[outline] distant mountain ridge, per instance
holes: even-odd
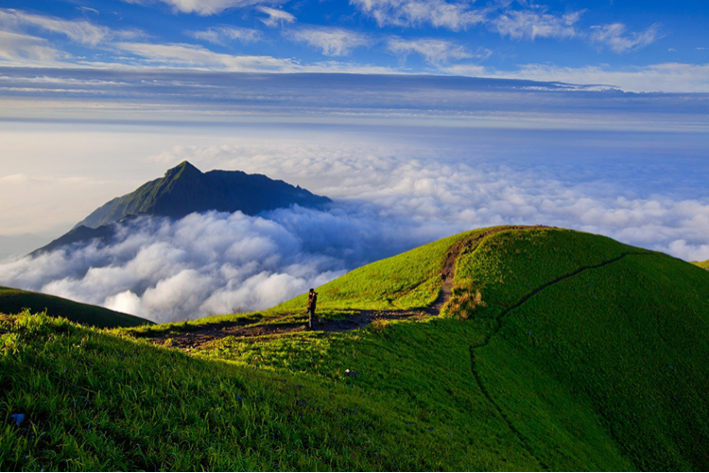
[[[305,207],[317,207],[331,202],[329,198],[316,195],[298,186],[293,186],[281,180],[273,180],[262,174],[250,174],[240,171],[215,170],[204,173],[185,160],[177,166],[167,171],[164,176],[144,184],[131,193],[112,200],[97,209],[74,227],[76,229],[80,227],[97,228],[122,219],[128,216],[146,214],[181,218],[191,213],[213,210],[228,212],[240,211],[249,215],[254,215],[264,211],[287,207],[295,204]]]
[[[117,223],[143,215],[165,216],[178,219],[195,212],[206,212],[212,210],[231,213],[240,211],[248,215],[255,215],[261,212],[297,205],[310,208],[318,208],[332,201],[328,197],[316,195],[301,187],[292,185],[280,180],[274,180],[262,174],[250,174],[240,171],[215,170],[203,173],[186,160],[177,166],[166,171],[164,176],[144,184],[131,193],[113,199],[94,211],[65,234],[46,245],[32,252],[31,257],[74,243],[98,238],[107,243],[115,233]]]

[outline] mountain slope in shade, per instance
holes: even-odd
[[[185,160],[184,162],[166,172],[164,177],[148,182],[129,194],[113,199],[93,212],[74,227],[97,228],[131,215],[147,214],[180,218],[192,213],[213,210],[228,212],[240,211],[250,216],[264,211],[288,207],[295,204],[305,207],[317,207],[331,202],[329,198],[313,194],[305,189],[259,174],[249,174],[239,171],[214,170],[204,173]]]
[[[298,186],[293,186],[281,180],[274,180],[260,174],[249,174],[239,171],[215,170],[203,173],[189,162],[185,161],[166,172],[164,177],[145,183],[133,192],[111,200],[93,212],[67,233],[29,254],[35,256],[75,243],[98,239],[108,243],[116,230],[115,223],[143,215],[165,216],[178,219],[195,212],[205,212],[213,210],[230,213],[240,211],[248,215],[255,215],[261,212],[298,205],[302,207],[318,208],[332,201],[327,197],[316,195]]]
[[[77,242],[86,241],[94,239],[98,239],[105,243],[109,241],[114,234],[116,229],[116,224],[113,222],[93,229],[82,225],[75,227],[65,234],[46,245],[30,253],[29,256],[37,256],[43,253],[50,252],[64,246]],[[125,217],[126,220],[132,217]]]
[[[49,316],[66,318],[74,322],[99,328],[131,327],[153,323],[139,317],[88,304],[80,303],[59,297],[39,293],[0,286],[0,313],[9,314],[18,313],[26,309],[33,313],[44,312]]]

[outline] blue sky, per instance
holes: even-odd
[[[5,0],[0,9],[0,65],[99,68],[195,68],[217,71],[416,73],[516,78],[614,86],[630,91],[709,92],[709,4],[702,0],[687,0],[678,2],[627,0],[584,1],[580,0],[535,2],[523,0],[446,1],[442,0],[302,0],[298,1],[222,0],[61,0],[43,1]]]

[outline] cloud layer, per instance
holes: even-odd
[[[107,244],[96,241],[77,244],[32,258],[28,257],[0,266],[3,280],[12,286],[48,293],[145,317],[158,322],[192,319],[208,315],[268,308],[326,282],[361,264],[407,249],[426,240],[412,223],[377,218],[377,214],[345,205],[327,212],[295,208],[271,212],[266,218],[224,213],[192,214],[180,220],[145,217],[120,226],[115,237]],[[398,235],[406,227],[406,233]]]

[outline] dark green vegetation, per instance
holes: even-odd
[[[114,199],[94,211],[66,234],[32,253],[33,255],[52,250],[76,242],[97,238],[108,239],[115,233],[112,224],[126,218],[142,215],[151,215],[181,218],[193,212],[204,212],[212,210],[232,213],[238,211],[251,215],[265,211],[288,207],[296,204],[302,207],[319,207],[330,202],[329,198],[312,194],[305,189],[291,185],[279,180],[273,180],[264,175],[232,171],[215,170],[204,173],[185,161],[166,172],[164,177],[146,183],[131,193]]]
[[[34,292],[4,287],[0,287],[0,314],[16,314],[26,309],[33,313],[46,312],[47,316],[64,317],[74,322],[100,328],[131,327],[152,323],[144,319],[131,315],[88,304],[84,304],[58,297]]]
[[[168,170],[162,178],[146,183],[131,193],[112,200],[93,212],[76,226],[95,228],[117,221],[129,215],[149,214],[181,218],[193,212],[213,210],[228,212],[241,211],[246,214],[253,215],[266,210],[271,210],[296,204],[307,207],[322,205],[331,201],[327,198],[315,195],[304,189],[258,174],[250,175],[240,171],[229,171],[215,170],[203,173],[186,161]]]
[[[173,348],[168,337],[160,347],[145,340],[158,334],[177,337],[191,330],[231,322],[249,326],[281,323],[284,313],[289,324],[305,321],[300,300],[260,313],[217,317],[191,323],[118,330],[98,330],[27,313],[0,319],[0,414],[4,420],[0,451],[0,469],[343,470],[706,470],[709,466],[709,368],[709,273],[669,256],[624,245],[604,237],[557,229],[498,230],[463,234],[360,269],[320,288],[322,314],[332,320],[358,308],[385,309],[426,305],[438,296],[434,282],[454,241],[468,241],[458,259],[453,296],[440,316],[421,316],[397,321],[379,320],[364,329],[348,332],[297,331],[267,337],[221,336],[186,353]],[[12,414],[26,414],[19,426]]]

